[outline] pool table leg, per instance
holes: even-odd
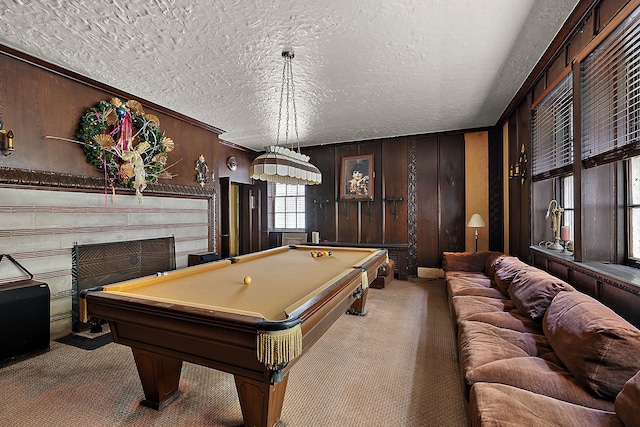
[[[281,414],[288,378],[288,372],[283,377],[282,381],[272,384],[268,380],[264,381],[255,380],[243,377],[238,375],[234,375],[236,386],[244,421],[245,426],[271,427],[284,424],[279,422]]]
[[[367,315],[366,314],[365,306],[368,293],[368,288],[362,291],[359,298],[355,299],[350,307],[347,312],[349,314],[363,316]]]
[[[160,410],[170,403],[181,394],[178,388],[181,374],[182,360],[139,349],[132,347],[132,350],[145,396],[141,404],[156,410]]]

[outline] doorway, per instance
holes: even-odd
[[[227,178],[220,179],[220,203],[221,213],[220,236],[220,254],[222,258],[227,258],[235,256],[239,254],[240,240],[240,231],[239,227],[240,221],[239,196],[240,189],[238,184],[232,182]]]
[[[221,210],[220,239],[220,256],[226,258],[266,249],[268,245],[268,232],[265,228],[266,222],[264,216],[266,210],[262,208],[265,201],[263,197],[266,184],[258,183],[251,185],[231,182],[228,178],[220,178],[220,206]]]

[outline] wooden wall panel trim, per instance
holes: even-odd
[[[88,190],[98,192],[104,192],[105,186],[104,178],[88,176],[83,176],[53,172],[18,169],[0,167],[0,184],[16,186],[31,186],[70,191],[77,190]],[[197,198],[207,198],[215,196],[215,190],[211,188],[196,186],[187,186],[156,183],[158,184],[149,184],[144,193],[151,195],[167,195]],[[134,194],[135,190],[131,188],[121,187],[116,187],[116,193]]]
[[[415,274],[417,271],[418,249],[418,207],[417,203],[418,195],[417,185],[418,179],[417,140],[411,139],[408,144],[408,175],[407,202],[408,236],[407,269],[407,274]]]

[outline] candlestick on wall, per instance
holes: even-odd
[[[0,133],[1,137],[0,146],[0,150],[4,156],[10,155],[14,150],[14,135],[12,130],[8,130],[3,129],[3,122],[0,117]]]
[[[524,184],[526,177],[526,167],[527,159],[526,148],[524,144],[522,144],[520,152],[517,163],[510,165],[509,172],[509,178],[520,178],[521,185]]]

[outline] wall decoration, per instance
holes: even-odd
[[[341,159],[340,195],[342,200],[372,200],[374,197],[374,180],[375,174],[374,169],[374,158],[373,154],[364,155],[346,156]]]
[[[174,149],[174,142],[159,129],[159,119],[154,115],[145,113],[141,104],[134,100],[124,102],[117,98],[113,98],[108,101],[101,101],[94,107],[89,108],[82,117],[76,135],[86,155],[87,161],[105,174],[105,187],[110,187],[114,192],[114,184],[118,183],[123,186],[134,188],[139,201],[142,202],[142,191],[146,188],[148,183],[155,182],[159,177],[171,179],[172,175],[164,173],[168,153]]]
[[[201,187],[204,187],[209,181],[208,175],[209,173],[209,168],[207,163],[203,155],[200,155],[198,160],[196,161],[196,165],[195,170],[197,171],[195,181],[200,184]]]
[[[234,156],[231,156],[227,158],[227,162],[226,163],[229,170],[233,171],[237,170],[237,165],[238,167],[237,160]]]
[[[526,148],[523,142],[520,152],[517,163],[510,165],[509,170],[509,178],[519,178],[522,186],[526,180],[527,158]]]

